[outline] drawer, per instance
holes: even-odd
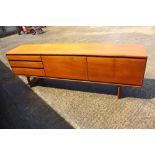
[[[38,62],[26,61],[9,61],[9,62],[12,68],[13,67],[20,67],[33,68],[43,68],[43,66],[42,62]]]
[[[114,58],[102,57],[87,57],[88,69],[88,78],[90,81],[107,82],[115,82],[115,60]]]
[[[44,69],[37,69],[23,68],[12,68],[12,69],[14,73],[14,74],[19,75],[25,75],[38,76],[45,76]]]
[[[73,79],[88,80],[87,75],[87,70],[86,57],[82,56],[42,56],[42,59],[45,71],[46,76],[50,77],[59,78]]]
[[[7,55],[8,60],[20,60],[33,61],[41,61],[41,57],[39,56],[25,55]]]
[[[129,58],[117,58],[116,60],[116,64],[115,68],[116,72],[116,83],[126,84],[137,85],[142,85],[144,77],[145,68],[146,64],[146,59]]]

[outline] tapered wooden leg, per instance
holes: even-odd
[[[119,100],[120,96],[120,91],[121,87],[119,86],[118,85],[117,93],[117,97]]]
[[[32,84],[29,76],[26,76],[29,86],[32,87]]]
[[[35,78],[31,80],[30,81],[30,76],[26,76],[29,86],[32,87],[36,84],[37,84],[37,82],[41,79],[39,78]]]

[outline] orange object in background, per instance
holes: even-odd
[[[22,29],[25,33],[27,31],[26,26],[22,26]]]

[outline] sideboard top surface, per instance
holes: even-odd
[[[125,57],[141,57],[145,58],[147,57],[147,53],[143,45],[137,44],[115,44],[95,43],[73,43],[69,44],[63,43],[65,44],[27,44],[19,46],[7,52],[7,54],[11,54],[30,55],[77,55],[96,56],[106,56]]]

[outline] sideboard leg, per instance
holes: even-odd
[[[38,83],[36,82],[39,82],[40,78],[35,78],[31,80],[30,81],[30,76],[26,76],[29,86],[31,87],[36,86],[34,85]]]
[[[117,97],[119,100],[120,96],[120,88],[122,87],[118,86],[117,93]]]
[[[29,76],[26,76],[29,86],[32,87],[32,84]]]

